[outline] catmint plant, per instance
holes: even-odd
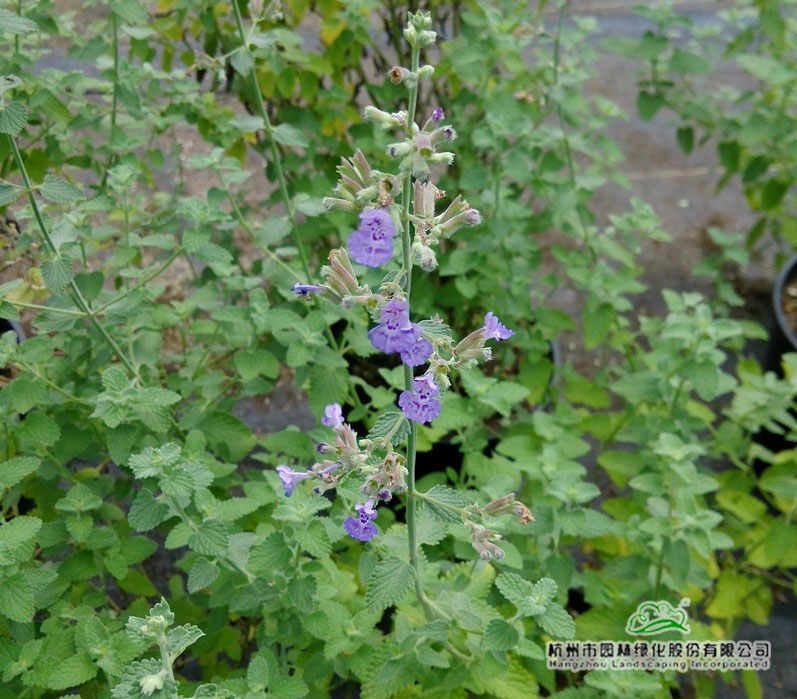
[[[276,468],[288,498],[302,481],[310,481],[315,494],[320,494],[351,478],[358,479],[362,501],[354,504],[354,513],[342,523],[347,534],[360,541],[370,541],[378,535],[378,506],[398,495],[405,495],[410,562],[417,571],[416,502],[423,499],[435,507],[435,497],[415,490],[415,468],[418,424],[430,424],[439,416],[456,370],[472,367],[492,357],[487,342],[509,340],[514,333],[489,311],[482,325],[457,343],[440,315],[420,320],[412,319],[412,281],[415,270],[429,274],[437,268],[437,250],[463,227],[481,224],[481,214],[458,195],[439,212],[437,203],[448,196],[431,181],[435,168],[452,164],[455,154],[444,149],[457,137],[453,127],[445,123],[444,109],[438,106],[418,124],[416,109],[419,85],[434,74],[433,65],[420,65],[420,50],[436,41],[429,16],[420,12],[411,15],[404,34],[412,50],[410,68],[396,67],[389,74],[392,81],[407,86],[407,108],[393,113],[366,106],[363,118],[398,137],[386,150],[397,165],[392,172],[376,170],[360,150],[338,167],[339,179],[333,195],[323,200],[327,210],[340,209],[358,217],[358,227],[346,239],[346,246],[330,251],[320,284],[296,284],[292,290],[302,298],[316,293],[345,308],[362,308],[373,324],[367,335],[374,348],[387,355],[396,355],[403,366],[404,388],[397,400],[399,410],[380,415],[366,438],[360,440],[337,404],[328,405],[321,423],[334,429],[335,441],[317,446],[324,458],[305,471],[296,471],[282,464]],[[499,534],[481,523],[484,517],[513,512],[523,524],[534,520],[528,508],[509,494],[482,508],[461,509],[461,519],[471,532],[472,546],[482,559],[503,558]],[[354,264],[384,269],[385,274],[376,288],[363,281]],[[418,580],[417,593],[423,602],[423,592]],[[406,449],[397,449],[406,438]]]

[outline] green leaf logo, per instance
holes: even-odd
[[[671,630],[675,630],[685,634],[690,632],[690,628],[687,622],[687,614],[684,608],[689,605],[689,600],[684,598],[676,609],[672,607],[669,602],[662,600],[657,602],[646,600],[638,606],[636,612],[628,618],[625,629],[627,633],[634,635],[643,635],[647,636],[656,635]]]

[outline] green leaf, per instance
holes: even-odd
[[[41,190],[42,194],[48,201],[59,204],[69,204],[85,198],[80,188],[53,175],[49,174],[45,176]]]
[[[38,30],[38,25],[32,20],[26,17],[22,17],[3,8],[0,8],[0,33],[24,35]]]
[[[288,124],[279,124],[277,127],[273,128],[272,133],[274,140],[283,145],[292,147],[307,148],[308,142],[304,134],[296,128]]]
[[[331,545],[326,528],[322,522],[316,518],[310,521],[306,527],[299,528],[296,533],[296,538],[301,547],[312,555],[319,558],[328,556],[331,550]]]
[[[166,519],[170,509],[165,504],[158,501],[149,489],[144,488],[140,491],[131,505],[128,515],[128,520],[131,526],[137,531],[149,531]]]
[[[0,133],[7,134],[13,138],[17,137],[27,122],[27,110],[23,104],[16,102],[11,102],[0,110]],[[4,10],[0,9],[0,27],[2,27],[2,14]]]
[[[399,445],[406,439],[409,434],[409,425],[403,413],[399,412],[388,412],[379,416],[367,435],[367,439],[374,440],[384,438],[393,431],[390,441],[395,446]]]
[[[190,624],[184,624],[176,627],[168,631],[166,635],[166,647],[173,657],[179,655],[187,648],[206,634],[197,626]]]
[[[250,689],[256,691],[262,691],[266,689],[269,683],[270,671],[268,661],[260,655],[253,655],[247,667],[246,679]]]
[[[98,666],[92,662],[91,657],[84,651],[73,655],[56,664],[47,682],[47,688],[55,690],[63,690],[83,684],[96,676],[99,670]]]
[[[189,574],[187,586],[188,592],[192,594],[197,591],[209,587],[219,575],[219,569],[216,563],[209,560],[203,557],[198,557],[194,563]]]
[[[110,4],[112,10],[124,21],[130,24],[136,25],[146,23],[148,19],[147,13],[144,7],[136,0],[113,0]]]
[[[603,343],[608,334],[615,316],[615,311],[613,305],[606,303],[600,303],[592,297],[588,297],[582,314],[584,341],[587,349],[593,349]]]
[[[670,68],[673,72],[683,75],[692,74],[699,74],[710,73],[712,68],[710,63],[702,57],[692,52],[676,47],[674,50],[669,62]]]
[[[220,411],[216,411],[206,415],[197,425],[197,429],[203,432],[211,446],[223,457],[235,462],[242,460],[255,446],[255,439],[250,430],[244,423],[232,415]]]
[[[254,61],[249,51],[244,48],[234,53],[230,60],[234,70],[244,77],[248,77],[254,66]]]
[[[322,365],[314,365],[310,372],[309,398],[313,411],[318,414],[322,414],[326,406],[333,403],[342,403],[345,397],[348,383],[348,375],[345,370]]]
[[[192,532],[188,540],[188,544],[191,549],[201,554],[217,556],[221,556],[226,554],[228,545],[228,533],[224,524],[216,520],[209,519],[202,522],[196,531]]]
[[[462,515],[453,508],[464,509],[474,504],[473,499],[463,492],[443,485],[436,485],[424,494],[424,510],[435,520],[446,523],[457,523],[462,521]]]
[[[42,276],[48,289],[55,295],[61,295],[72,279],[72,264],[71,260],[61,257],[43,262],[41,266]]]
[[[535,617],[537,622],[547,633],[556,638],[570,639],[574,637],[576,627],[573,619],[561,605],[554,603],[550,603],[544,613]]]
[[[56,502],[55,508],[62,511],[71,512],[84,512],[99,508],[102,504],[102,499],[87,486],[81,483],[72,486],[67,493],[65,497]]]
[[[50,446],[57,442],[61,435],[58,425],[48,416],[38,410],[27,415],[24,421],[17,430],[17,436],[22,443],[45,448]]]
[[[22,623],[30,622],[33,618],[35,612],[33,588],[22,572],[18,572],[8,577],[4,578],[0,587],[0,613],[14,621]]]
[[[379,562],[370,577],[365,599],[366,605],[379,609],[383,609],[400,601],[412,586],[414,577],[414,568],[407,562],[395,557],[389,557]]]
[[[238,115],[230,120],[230,125],[239,130],[245,133],[250,133],[266,128],[262,118],[258,116],[248,115]]]
[[[39,458],[27,456],[28,457],[15,457],[0,464],[0,491],[6,488],[10,488],[20,482],[26,477],[37,470],[41,462]]]
[[[519,643],[519,634],[515,628],[502,619],[492,619],[489,623],[482,638],[482,648],[486,650],[505,651],[512,649]]]
[[[688,155],[692,152],[694,143],[694,129],[691,127],[679,127],[676,132],[676,136],[678,144],[683,152]]]
[[[0,185],[0,207],[13,203],[24,190],[8,185]],[[0,119],[2,119],[1,114]]]
[[[270,378],[276,378],[279,373],[279,363],[276,357],[271,353],[265,350],[250,350],[252,351],[239,352],[235,354],[234,361],[236,368],[245,382],[255,378],[260,375]]]
[[[664,104],[664,98],[661,93],[650,93],[646,91],[640,91],[637,97],[637,107],[639,116],[644,121],[650,121]]]
[[[38,518],[26,516],[17,516],[0,525],[0,565],[10,565],[28,560],[33,556],[33,540],[41,528],[42,522]]]

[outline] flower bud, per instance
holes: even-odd
[[[422,31],[418,33],[417,43],[420,47],[424,47],[433,44],[436,40],[437,35],[435,31],[428,31]]]
[[[389,144],[386,149],[388,155],[394,158],[401,157],[405,156],[411,152],[412,147],[410,143],[406,141],[405,142]]]
[[[264,4],[263,0],[249,0],[248,6],[250,15],[253,19],[260,17],[262,13]]]
[[[358,203],[363,204],[368,202],[378,195],[378,185],[375,184],[368,187],[364,188],[357,192],[356,199]]]
[[[438,265],[435,252],[429,246],[421,245],[418,262],[420,267],[426,272],[432,272]]]
[[[327,211],[338,209],[349,211],[353,211],[357,209],[357,207],[354,202],[345,199],[330,197],[324,197],[322,201],[323,205]]]
[[[515,498],[515,493],[513,492],[507,495],[492,501],[486,505],[481,510],[486,514],[493,515],[502,514],[508,511],[507,508],[511,508]]]
[[[480,212],[476,209],[470,208],[465,212],[463,216],[463,220],[469,225],[473,226],[477,225],[481,223],[482,219]]]
[[[429,161],[433,163],[442,163],[450,165],[454,162],[454,153],[450,152],[440,152],[432,154],[429,158]]]
[[[412,25],[408,25],[404,30],[403,35],[405,39],[411,46],[415,46],[418,38],[418,33]]]
[[[419,79],[422,78],[427,78],[433,75],[435,70],[434,66],[427,64],[420,68],[417,74]]]
[[[363,118],[380,126],[384,129],[388,129],[399,125],[399,120],[393,115],[378,109],[375,107],[370,105],[365,107],[363,114]]]

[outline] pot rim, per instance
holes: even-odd
[[[793,255],[784,265],[779,272],[773,289],[772,302],[774,309],[776,320],[780,330],[787,339],[792,347],[792,350],[797,351],[797,338],[787,323],[782,303],[783,294],[783,290],[788,281],[797,277],[797,255]]]

